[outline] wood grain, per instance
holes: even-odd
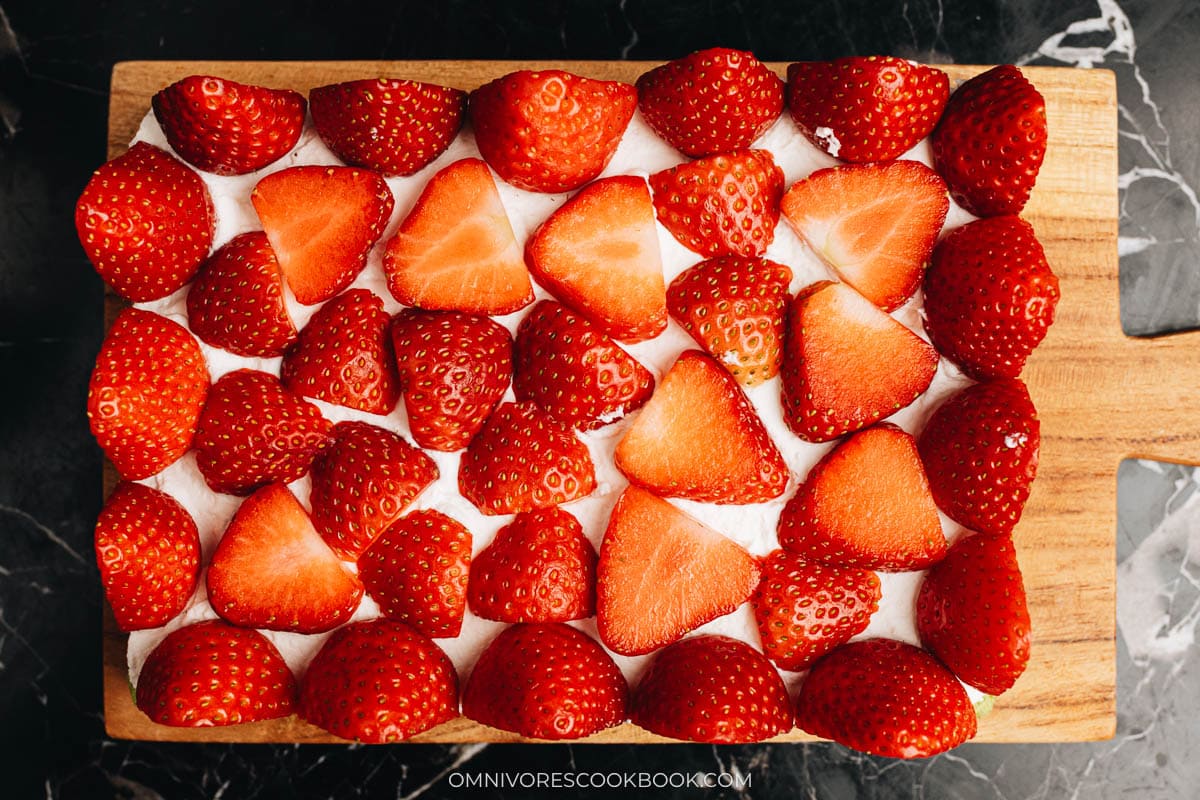
[[[1111,738],[1115,727],[1115,583],[1116,471],[1121,458],[1137,455],[1188,462],[1200,455],[1200,343],[1189,335],[1137,340],[1124,337],[1119,326],[1117,236],[1117,128],[1115,82],[1112,72],[1029,67],[1024,71],[1046,97],[1050,138],[1046,160],[1024,216],[1032,222],[1062,283],[1057,323],[1027,366],[1025,377],[1043,422],[1041,470],[1015,538],[1025,579],[1033,624],[1032,658],[1028,671],[980,724],[978,742],[1046,742]],[[127,62],[114,67],[110,108],[109,157],[123,153],[158,89],[186,75],[201,73],[302,91],[327,83],[385,74],[469,88],[515,69],[554,66],[595,77],[632,81],[651,64],[626,62]],[[181,741],[307,742],[339,741],[295,719],[226,728],[194,730],[159,727],[138,712],[131,702],[125,667],[125,641],[108,613],[105,623],[104,671],[106,727],[113,737]],[[459,719],[416,738],[422,742],[519,741],[519,737]],[[628,724],[592,737],[596,742],[651,742],[663,740]],[[945,66],[955,81],[977,74],[984,67]],[[811,738],[795,730],[779,741],[799,741]],[[109,298],[110,319],[120,302]]]

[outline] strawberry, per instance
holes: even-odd
[[[501,403],[466,449],[461,459],[458,478],[460,493],[486,515],[509,514],[566,503],[590,495],[596,487],[594,469],[588,448],[566,424],[546,415],[534,403]]]
[[[975,221],[952,232],[936,246],[924,283],[926,328],[935,346],[972,378],[979,380],[1019,376],[1028,357],[1042,341],[1054,319],[1060,293],[1058,279],[1046,261],[1044,251],[1029,223],[1017,217],[1006,216]]]
[[[463,692],[463,714],[472,720],[526,737],[553,740],[579,739],[624,722],[628,706],[628,685],[611,657],[591,637],[563,623],[518,624],[504,629],[485,649],[472,671]]]
[[[784,360],[781,370],[784,417],[790,429],[806,441],[824,442],[865,427],[909,405],[929,387],[938,366],[938,353],[933,347],[844,284],[821,281],[804,288],[792,301],[788,318]]]
[[[742,386],[750,387],[775,377],[781,364],[785,313],[790,298],[788,290],[793,274],[788,267],[765,259],[725,256],[704,261],[679,274],[667,289],[667,304],[671,315],[700,346],[731,373]]]
[[[785,550],[775,550],[762,561],[762,577],[752,599],[758,629],[765,655],[783,670],[798,671],[808,669],[814,661],[866,629],[873,614],[878,610],[881,588],[878,576],[870,570],[836,567],[805,560]]]
[[[438,468],[431,458],[394,432],[362,422],[348,421],[336,424],[331,431],[332,444],[313,463],[310,501],[314,526],[338,556],[346,560],[355,560],[376,538],[401,517],[408,507],[439,475]]]
[[[264,233],[255,231],[238,235],[213,253],[203,265],[188,293],[186,302],[189,326],[195,335],[208,344],[245,357],[278,357],[296,340],[297,330],[286,307],[283,291],[283,281],[276,258]]]
[[[908,151],[934,129],[946,105],[949,89],[949,78],[942,70],[890,56],[844,57],[830,62],[803,62],[791,64],[788,69],[787,104],[792,117],[803,134],[817,147],[835,157],[848,162],[889,161]]]
[[[392,343],[389,334],[390,316],[384,311],[382,300],[367,289],[351,289],[322,305],[299,334],[298,339],[285,355],[281,365],[281,381],[286,388],[299,395],[378,415],[388,415],[397,405],[400,390]]]
[[[87,414],[93,436],[124,479],[137,480],[156,474],[180,458],[191,445],[210,386],[206,362],[196,341],[183,327],[163,316],[129,307],[118,314],[102,344],[89,382]]]
[[[683,353],[663,378],[653,396],[615,448],[615,464],[635,484],[663,496],[727,504],[763,503],[784,493],[790,474],[781,454],[735,379],[711,357],[694,350]]]
[[[406,623],[425,635],[435,638],[453,638],[459,635],[466,606],[467,587],[472,548],[472,535],[459,522],[435,510],[419,510],[399,519],[372,543],[358,559],[359,575],[369,594],[379,605],[384,615]]]
[[[507,329],[490,319],[456,312],[426,312],[407,308],[394,318],[391,333],[410,430],[414,439],[420,447],[449,452],[463,448],[479,430],[507,390],[512,374],[512,338]]]
[[[283,157],[298,143],[303,128],[307,103],[302,95],[294,91],[243,84],[211,76],[191,75],[161,90],[152,99],[153,111],[172,148],[186,161],[199,169],[221,175],[239,175],[259,170]]]
[[[383,265],[391,294],[402,304],[428,309],[461,311],[470,313],[501,315],[515,312],[533,301],[531,282],[518,245],[491,173],[482,160],[469,158],[451,163],[432,177],[384,251]]]
[[[536,192],[563,192],[575,190],[597,177],[611,159],[636,108],[638,94],[632,85],[613,81],[594,80],[558,70],[513,72],[478,88],[470,94],[470,116],[480,154],[502,179],[514,186]]]
[[[446,150],[462,126],[466,108],[466,93],[456,89],[408,80],[380,78],[351,81],[314,88],[310,91],[311,113],[317,133],[327,146],[344,162],[372,169],[388,176],[406,176],[415,173],[433,161]]]
[[[211,248],[215,222],[210,195],[199,175],[162,150],[140,141],[123,155],[101,166],[93,175],[76,203],[75,224],[81,245],[100,277],[124,298],[132,302],[145,302],[169,296],[191,280]]]
[[[663,332],[667,325],[661,255],[650,194],[643,179],[635,176],[616,176],[591,183],[559,208],[533,233],[526,245],[526,261],[535,278],[561,302],[594,322],[605,334],[622,341],[635,342],[653,338]]]
[[[435,643],[403,623],[381,618],[353,623],[334,632],[311,662],[300,687],[300,716],[334,735],[367,743],[388,743],[407,739],[457,716],[458,680],[453,664]]]
[[[267,175],[258,182],[251,194],[251,199],[288,286],[302,305],[320,304],[344,290],[364,268],[369,252],[380,237],[392,211],[394,201],[385,181],[377,173],[350,167],[318,166],[296,166]]]
[[[633,696],[631,717],[635,724],[659,735],[682,740],[719,744],[733,744],[758,742],[790,730],[793,724],[793,711],[783,680],[764,656],[748,644],[726,636],[700,635],[674,643],[654,655]]]
[[[348,621],[362,598],[363,586],[321,539],[304,509],[283,483],[265,486],[243,501],[221,538],[207,570],[208,599],[216,613],[234,625],[308,634],[328,631]]]
[[[168,494],[140,484],[124,482],[118,485],[102,508],[95,527],[95,551],[105,593],[121,631],[131,631],[162,626],[183,611],[192,596],[200,571],[200,544],[196,524],[186,510]]]
[[[504,622],[562,622],[594,615],[596,553],[575,517],[558,507],[520,512],[508,526],[500,529],[493,540],[471,563],[468,602],[471,611],[479,617]]]
[[[977,725],[976,714],[962,685],[933,656],[912,645],[888,639],[870,639],[843,645],[816,663],[802,685],[797,703],[797,726],[812,734],[870,754],[896,758],[924,758],[950,749],[975,736]]]
[[[1009,689],[1026,668],[1030,653],[1030,620],[1022,578],[1011,538],[975,535],[958,541],[947,553],[945,558],[925,575],[917,598],[917,627],[922,642],[961,680],[989,695],[998,695]]]
[[[920,162],[902,160],[879,164],[850,165],[819,170],[793,185],[785,194],[781,203],[782,214],[808,246],[845,281],[886,312],[900,307],[918,288],[950,205],[945,184],[937,174]]]
[[[297,691],[295,678],[275,646],[260,632],[232,626],[220,620],[208,620],[182,627],[168,634],[149,655],[139,675],[135,692],[137,707],[156,723],[176,727],[205,727],[231,725],[289,716],[295,710]]]
[[[1020,518],[1038,468],[1040,440],[1040,423],[1026,387],[1019,379],[999,379],[986,383],[973,385],[950,399],[935,411],[919,439],[918,447],[935,501],[947,515],[970,529],[989,534],[1009,534]]]
[[[242,368],[227,374],[215,383],[197,426],[194,444],[198,468],[212,491],[246,496],[269,482],[293,482],[305,474],[319,452],[329,444],[329,423],[315,406],[288,392],[272,374]]]
[[[542,301],[522,320],[515,339],[513,388],[518,401],[534,401],[547,413],[572,427],[588,430],[608,424],[645,404],[654,391],[654,379],[651,373],[588,320],[553,301]]]
[[[1044,158],[1048,140],[1044,98],[1016,66],[1002,64],[963,83],[950,98],[941,121],[931,137],[934,166],[945,179],[956,202],[969,212],[982,217],[1019,214],[1027,202]]]
[[[677,640],[699,626],[733,611],[751,595],[760,577],[757,561],[736,543],[659,498],[632,485],[621,494],[612,510],[601,547],[597,571],[597,619],[600,638],[610,650],[628,656],[644,654]]]
[[[704,257],[735,255],[750,257],[761,256],[773,240],[775,227],[778,222],[784,185],[783,171],[776,166],[770,153],[764,150],[740,150],[680,164],[650,176],[649,181],[658,220],[681,244]]]
[[[895,571],[921,570],[942,559],[947,545],[913,437],[894,425],[883,423],[851,435],[821,459],[783,509],[777,530],[782,547],[803,557],[834,566]]]
[[[779,119],[784,103],[783,82],[751,53],[727,48],[710,48],[667,63],[645,73],[637,81],[638,105],[646,122],[664,140],[688,157],[695,158],[748,147]]]

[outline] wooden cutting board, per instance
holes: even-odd
[[[1044,166],[1024,216],[1034,225],[1061,283],[1062,297],[1054,327],[1023,373],[1042,419],[1041,471],[1015,536],[1034,628],[1029,670],[980,723],[978,742],[1045,742],[1111,738],[1115,728],[1115,584],[1116,472],[1121,459],[1135,455],[1190,462],[1200,455],[1200,340],[1189,335],[1133,340],[1121,334],[1118,309],[1117,107],[1115,81],[1112,72],[1035,67],[1024,70],[1046,98],[1050,139]],[[593,77],[633,81],[652,64],[624,62],[126,62],[114,67],[111,90],[108,157],[123,153],[160,87],[197,72],[304,92],[318,85],[380,75],[410,78],[469,89],[515,69],[555,66]],[[292,742],[339,741],[294,718],[244,726],[195,730],[161,727],[151,722],[132,705],[125,666],[125,639],[106,612],[104,659],[105,708],[107,733],[118,738],[191,741]],[[518,741],[518,737],[458,719],[414,739],[423,742]],[[628,724],[592,737],[597,742],[665,741]],[[943,66],[955,81],[978,74],[984,67]],[[778,740],[797,741],[812,738],[795,731]],[[109,297],[109,321],[121,302]],[[109,466],[105,488],[115,482]]]

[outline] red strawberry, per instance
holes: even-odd
[[[976,714],[962,685],[933,656],[911,645],[887,639],[870,639],[843,645],[816,663],[803,683],[797,703],[797,726],[812,734],[870,754],[896,758],[923,758],[951,749],[976,735]]]
[[[900,307],[917,289],[948,211],[949,201],[945,184],[931,169],[916,161],[901,160],[888,163],[844,166],[819,170],[793,185],[784,195],[781,205],[782,214],[808,246],[845,281],[886,312]]]
[[[621,494],[611,514],[601,547],[597,573],[597,616],[599,636],[608,648],[623,655],[642,655],[677,640],[690,631],[732,611],[749,598],[759,579],[758,561],[737,544],[659,498],[632,485]]]
[[[297,337],[297,330],[286,307],[283,292],[283,279],[275,256],[264,233],[256,231],[241,234],[228,242],[210,256],[199,272],[187,295],[188,324],[195,335],[208,344],[242,356],[267,358],[281,356]]]
[[[364,268],[368,254],[381,235],[393,208],[394,200],[384,180],[377,173],[350,167],[316,166],[296,166],[267,175],[258,182],[251,194],[251,199],[288,285],[298,302],[307,305],[320,304],[344,290]]]
[[[426,312],[407,308],[394,318],[391,332],[409,425],[413,438],[421,447],[448,452],[463,448],[479,430],[507,390],[512,376],[512,339],[507,329],[489,318],[454,312]]]
[[[153,111],[171,146],[184,160],[202,170],[222,175],[239,175],[259,170],[283,157],[297,144],[303,129],[307,102],[298,92],[244,84],[211,76],[191,75],[156,93],[152,100]]]
[[[135,693],[137,706],[155,723],[177,727],[205,727],[231,725],[289,716],[295,710],[297,690],[295,679],[276,647],[259,631],[234,627],[220,620],[207,620],[172,631],[150,654],[139,676]]]
[[[784,173],[775,165],[770,152],[763,150],[740,150],[681,164],[651,175],[649,180],[658,219],[680,243],[704,257],[727,255],[761,256],[773,239],[780,212],[780,201],[784,187]]]
[[[710,48],[664,64],[643,74],[637,81],[638,105],[647,123],[659,136],[688,157],[695,158],[748,147],[778,120],[784,105],[783,82],[751,53],[727,48]]]
[[[379,604],[384,615],[406,623],[425,635],[435,638],[451,638],[459,635],[466,606],[467,587],[472,548],[472,535],[459,522],[435,510],[419,510],[401,518],[376,539],[358,559],[359,575],[371,597]]]
[[[422,308],[499,315],[515,312],[533,301],[532,287],[526,267],[491,173],[483,161],[467,158],[447,166],[431,178],[385,250],[383,263],[390,292],[401,303]]]
[[[458,680],[452,662],[435,643],[403,623],[382,618],[350,624],[336,631],[318,652],[306,672],[300,690],[300,716],[334,735],[367,743],[388,743],[407,739],[457,716]]]
[[[558,507],[520,513],[510,524],[499,531],[493,540],[471,563],[468,601],[471,612],[483,618],[505,622],[561,622],[589,617],[594,614],[596,553],[575,517]]]
[[[654,655],[634,694],[631,717],[634,723],[654,733],[676,739],[708,743],[731,744],[758,742],[790,730],[793,724],[792,706],[781,677],[763,655],[746,643],[725,636],[700,635],[674,643]]]
[[[288,392],[272,374],[242,368],[227,374],[215,383],[198,423],[194,445],[199,470],[214,491],[244,496],[269,483],[294,481],[304,475],[319,452],[329,444],[329,423],[315,406]]]
[[[123,297],[133,302],[144,302],[168,296],[190,281],[211,248],[215,222],[209,192],[198,175],[179,161],[154,146],[139,141],[124,154],[98,168],[76,203],[75,226],[83,249],[101,278]]]
[[[526,262],[537,281],[568,307],[589,318],[607,335],[630,343],[655,337],[666,329],[665,289],[653,207],[644,179],[634,176],[618,176],[593,182],[561,206],[537,230],[526,243]]]
[[[884,423],[853,434],[820,460],[782,511],[778,529],[781,546],[806,558],[832,565],[895,571],[924,569],[942,558],[947,548],[938,514],[912,437],[896,426]]]
[[[946,180],[956,202],[971,213],[984,217],[1020,213],[1028,200],[1044,157],[1048,140],[1044,98],[1015,65],[1001,65],[981,74],[961,85],[946,104],[945,113],[931,140],[935,167]]]
[[[513,72],[478,88],[470,95],[470,115],[478,147],[485,160],[506,182],[523,189],[540,192],[569,192],[596,178],[611,159],[636,108],[637,94],[633,86],[621,82],[594,80],[558,70]]]
[[[398,402],[400,389],[392,343],[388,332],[390,317],[383,309],[383,301],[367,289],[351,289],[326,303],[318,309],[284,357],[281,367],[281,380],[286,388],[299,395],[378,415],[390,414]]]
[[[666,293],[669,313],[698,344],[745,386],[750,387],[775,377],[781,364],[786,310],[790,298],[788,290],[793,274],[788,267],[765,259],[728,256],[704,261],[684,271],[673,280]]]
[[[815,146],[844,161],[855,162],[887,161],[896,158],[910,149],[934,129],[946,105],[949,87],[948,76],[942,70],[890,56],[841,58],[830,62],[803,62],[791,64],[788,69],[787,104],[792,117],[801,131]]]
[[[503,403],[493,413],[484,426],[470,442],[461,459],[458,479],[460,492],[485,514],[509,514],[557,505],[587,496],[596,488],[594,469],[587,446],[563,423],[546,415],[534,403]]]
[[[132,631],[164,625],[184,610],[193,593],[200,572],[200,544],[196,524],[186,510],[168,494],[140,484],[124,482],[116,487],[101,511],[95,527],[95,551],[105,593],[121,631]]]
[[[866,629],[881,597],[879,576],[869,570],[835,567],[805,560],[785,550],[775,550],[762,561],[762,577],[752,599],[758,629],[766,656],[782,669],[797,671],[808,669],[814,661]]]
[[[1053,321],[1060,294],[1058,279],[1046,261],[1044,252],[1029,222],[1010,216],[975,221],[951,233],[937,245],[924,283],[926,328],[935,346],[972,378],[979,380],[1019,376],[1029,355],[1041,343]]]
[[[89,383],[87,414],[92,434],[123,478],[134,481],[156,474],[180,458],[191,445],[210,386],[206,363],[197,342],[184,328],[166,317],[129,307],[116,317],[102,344]]]
[[[313,524],[329,546],[343,559],[354,560],[381,534],[401,516],[412,502],[438,477],[439,472],[433,460],[395,433],[363,422],[346,421],[335,425],[331,432],[333,443],[312,464],[312,488],[310,497]]]
[[[615,448],[615,464],[632,482],[660,495],[727,504],[761,503],[783,494],[790,476],[787,466],[750,402],[732,376],[712,358],[695,350],[683,352],[661,381],[657,390]]]
[[[465,115],[466,93],[461,90],[409,80],[380,78],[351,81],[314,88],[310,91],[311,111],[317,134],[339,158],[349,164],[366,167],[390,176],[409,176],[429,164],[445,151],[462,126]]]
[[[579,739],[619,724],[625,720],[628,706],[628,689],[624,677],[610,656],[592,639],[575,628],[559,623],[515,625],[504,629],[486,648],[473,669],[463,692],[463,714],[472,720],[531,738],[558,740]]]
[[[654,378],[648,370],[589,321],[553,301],[542,301],[522,320],[515,339],[513,388],[518,401],[532,400],[550,415],[575,428],[594,429],[614,421],[645,404],[653,392]]]
[[[789,428],[806,441],[826,442],[879,421],[913,402],[930,384],[937,369],[938,355],[934,348],[846,285],[822,280],[805,288],[793,299],[788,319],[784,361],[781,371],[784,415]]]

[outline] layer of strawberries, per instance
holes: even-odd
[[[995,696],[1012,686],[1029,659],[1029,616],[1011,537],[1037,469],[1040,425],[1019,373],[1053,320],[1059,287],[1023,211],[1045,153],[1044,99],[1015,66],[994,67],[955,89],[941,70],[885,56],[792,64],[784,82],[747,52],[712,48],[654,68],[631,85],[552,70],[515,72],[467,92],[398,78],[351,81],[299,93],[193,75],[158,92],[152,107],[174,153],[141,142],[97,170],[77,203],[77,233],[96,271],[132,303],[161,299],[187,286],[187,327],[138,307],[120,312],[104,340],[91,381],[87,410],[94,435],[122,478],[96,525],[96,554],[115,621],[126,631],[164,626],[186,609],[202,577],[217,619],[177,627],[149,655],[136,686],[136,705],[158,724],[227,725],[295,714],[337,736],[369,742],[402,741],[459,715],[531,738],[579,739],[628,720],[663,737],[708,742],[757,742],[797,727],[873,754],[920,758],[955,746],[976,733],[976,714],[963,683]],[[744,390],[779,375],[785,421],[798,441],[835,443],[782,507],[776,551],[760,559],[662,498],[749,505],[784,496],[792,475]],[[308,112],[321,139],[347,166],[295,166],[266,173],[249,197],[262,227],[213,249],[213,203],[197,170],[232,176],[266,168],[296,147]],[[394,211],[385,176],[411,175],[433,162],[468,123],[483,159],[462,158],[433,175],[383,251],[388,291],[405,309],[391,317],[371,290],[350,288]],[[203,572],[196,523],[174,498],[144,483],[190,451],[211,490],[244,497]],[[629,484],[615,504],[597,554],[569,506],[597,489],[594,464],[579,434],[636,412],[614,455]],[[439,474],[427,451],[462,451],[458,490],[485,515],[516,515],[474,559],[471,532],[447,514],[409,508]],[[879,571],[926,570],[915,608],[922,647],[886,639],[857,639],[880,603]],[[599,178],[635,112],[688,160],[654,175]],[[841,162],[788,186],[769,152],[751,146],[787,110],[800,133]],[[941,404],[917,438],[884,420],[926,392],[943,357],[976,382]],[[510,624],[488,645],[463,686],[436,639],[459,635],[465,611]],[[780,216],[829,268],[831,278],[791,292],[792,269],[764,258]],[[573,193],[523,244],[513,235],[496,180],[533,192]],[[622,346],[660,336],[672,318],[696,341],[659,380]],[[262,629],[317,634],[334,630],[302,676],[293,675]],[[198,340],[241,356],[283,359],[279,374],[241,368],[211,382]],[[719,635],[686,635],[750,601],[762,648]],[[408,437],[363,421],[330,424],[310,398],[378,415],[405,414]],[[655,221],[695,254],[697,262],[665,286]],[[926,339],[890,316],[922,289]],[[632,690],[608,653],[654,655]],[[979,218],[940,237],[951,199]],[[948,547],[938,510],[971,531]],[[347,624],[367,592],[383,616]],[[284,299],[319,309],[298,331]],[[928,135],[934,168],[904,156]],[[809,671],[792,699],[777,670]],[[286,485],[308,474],[313,488],[306,507]],[[600,642],[566,622],[596,616]],[[527,309],[514,336],[493,318]],[[553,297],[534,304],[533,281]]]

